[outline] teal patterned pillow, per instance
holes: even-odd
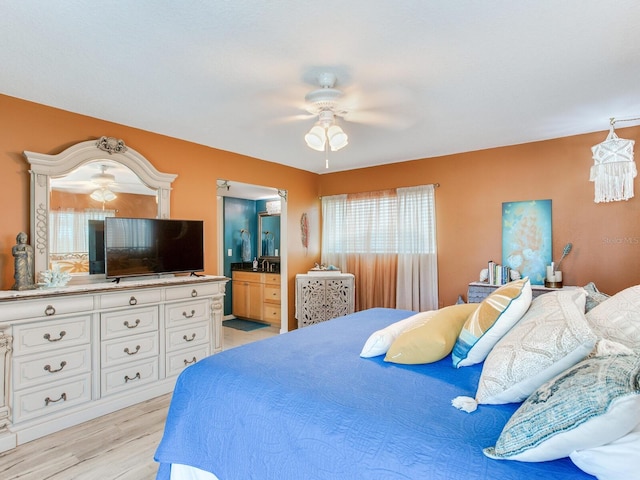
[[[596,447],[616,440],[627,434],[638,424],[640,408],[640,355],[614,355],[586,359],[541,386],[526,400],[507,423],[494,447],[484,449],[484,454],[491,458],[535,462],[552,460],[568,456],[572,451]]]
[[[590,282],[582,288],[586,291],[586,296],[585,313],[588,312],[595,307],[609,298],[611,297],[606,294],[599,291],[596,286],[594,282]]]

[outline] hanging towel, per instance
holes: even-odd
[[[251,252],[251,248],[250,233],[245,230],[241,230],[241,257],[243,262],[250,262],[252,257]]]
[[[267,232],[266,234],[265,243],[265,249],[266,255],[270,256],[274,256],[275,255],[274,242],[274,235],[271,233]]]

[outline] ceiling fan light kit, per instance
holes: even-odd
[[[343,96],[343,92],[334,88],[336,77],[333,73],[322,73],[318,79],[321,88],[309,92],[305,97],[307,111],[318,116],[318,120],[310,130],[304,137],[307,146],[316,151],[327,151],[327,146],[333,151],[337,151],[344,147],[348,144],[348,137],[341,127],[335,123],[336,116],[343,116],[348,113],[339,108],[339,102]]]
[[[101,172],[91,176],[91,182],[101,187],[89,194],[91,199],[104,203],[111,201],[117,198],[114,192],[113,192],[107,188],[115,182],[115,177],[113,174],[105,173],[108,167],[105,165],[100,165]]]

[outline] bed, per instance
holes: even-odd
[[[335,319],[211,356],[185,369],[178,379],[171,403],[163,437],[154,457],[160,463],[157,480],[212,479],[281,479],[330,480],[359,479],[391,480],[410,479],[450,480],[495,479],[508,480],[560,478],[564,480],[582,480],[594,478],[576,467],[569,458],[543,462],[504,461],[488,458],[482,450],[493,445],[519,404],[481,405],[475,413],[469,414],[452,407],[452,399],[462,395],[474,396],[481,375],[482,364],[454,369],[450,355],[431,364],[405,365],[385,362],[382,356],[362,358],[358,355],[371,333],[413,315],[411,311],[375,308]]]

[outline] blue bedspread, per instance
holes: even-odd
[[[499,433],[517,405],[490,406],[482,405],[472,415],[451,407],[451,400],[458,395],[474,396],[482,366],[453,369],[450,356],[435,364],[408,366],[385,363],[381,357],[366,359],[358,357],[362,346],[372,332],[408,316],[414,312],[389,309],[370,309],[214,355],[185,369],[177,381],[163,436],[155,457],[161,464],[157,479],[168,480],[170,463],[182,463],[212,472],[221,480],[353,480],[357,479],[388,480],[557,479],[572,480],[595,478],[580,471],[569,459],[540,463],[492,460],[482,454],[483,447],[494,445]]]

